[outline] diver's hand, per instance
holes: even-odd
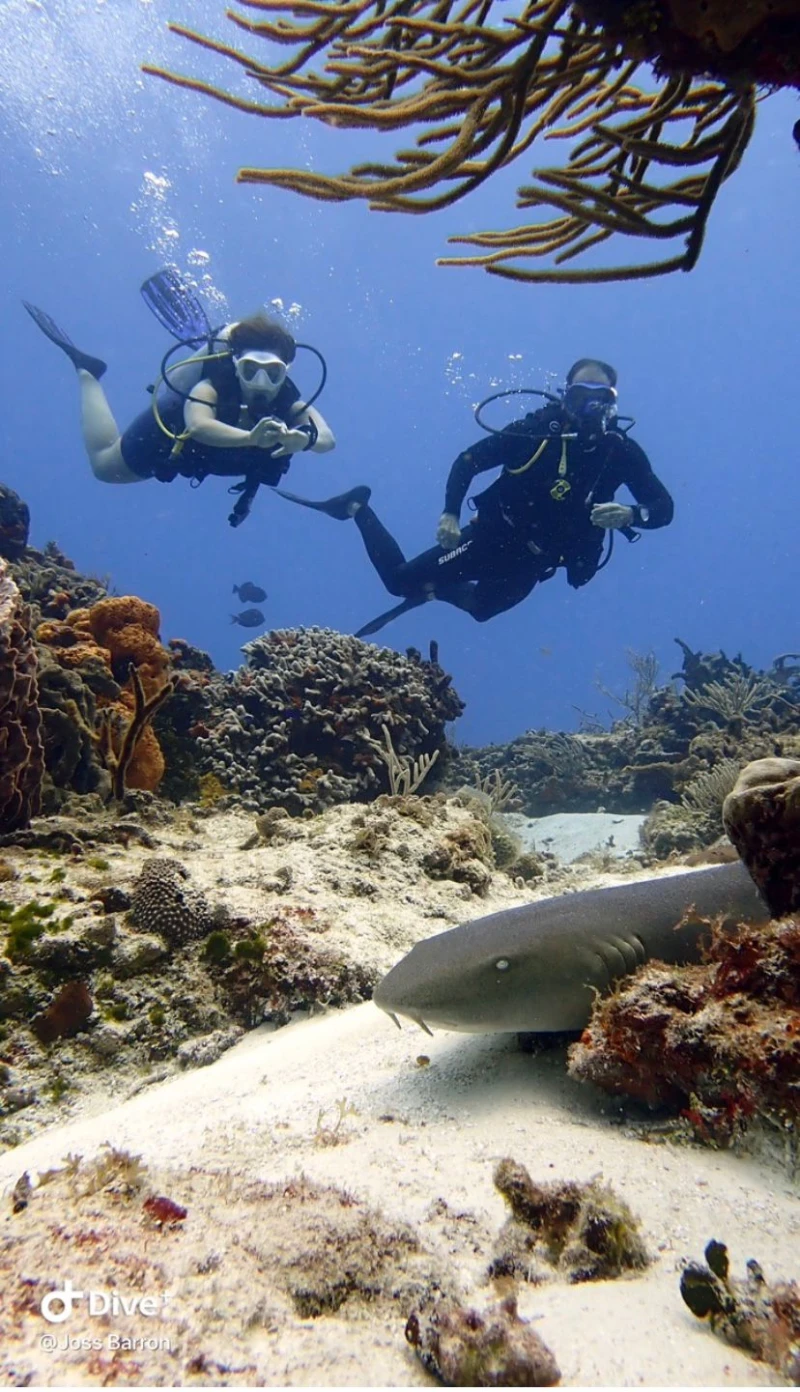
[[[289,428],[284,426],[279,439],[280,447],[275,452],[275,458],[286,457],[305,450],[309,447],[310,438],[308,432],[298,428]]]
[[[446,551],[458,546],[461,540],[461,530],[458,517],[453,514],[444,512],[439,519],[436,535],[437,543]]]
[[[598,504],[593,506],[590,513],[590,520],[593,525],[603,529],[614,530],[629,527],[634,523],[634,512],[632,507],[614,502]]]
[[[249,433],[248,442],[249,446],[266,449],[271,449],[280,442],[286,431],[285,423],[277,418],[264,417],[255,425]]]

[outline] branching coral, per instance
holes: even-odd
[[[99,737],[106,764],[112,774],[112,787],[114,796],[118,801],[123,798],[128,786],[150,788],[157,787],[164,770],[163,757],[150,727],[150,723],[158,710],[172,693],[177,678],[173,676],[166,679],[149,697],[145,696],[141,678],[135,666],[131,662],[129,675],[133,690],[133,708],[125,721],[119,722],[112,708],[105,708],[101,713]],[[137,780],[129,778],[134,758],[138,754]]]
[[[386,765],[392,796],[408,796],[416,792],[426,777],[439,755],[439,749],[423,754],[418,758],[412,760],[407,757],[399,757],[394,748],[389,727],[384,724],[382,728],[384,739],[383,747],[378,741],[370,740],[373,746],[379,753]]]
[[[697,775],[686,787],[681,798],[683,806],[692,811],[710,815],[721,824],[723,802],[735,785],[740,769],[739,760],[727,759],[712,768]]]
[[[690,1],[530,0],[515,13],[497,0],[363,0],[331,4],[316,0],[242,0],[259,18],[226,12],[241,31],[291,50],[285,58],[268,52],[262,62],[236,47],[174,23],[172,31],[240,66],[252,85],[243,97],[204,81],[146,64],[145,71],[255,115],[276,119],[309,116],[331,126],[392,131],[415,127],[415,143],[387,161],[356,164],[347,175],[329,176],[313,170],[243,168],[238,180],[274,185],[329,202],[363,198],[379,211],[423,213],[452,205],[500,170],[526,155],[539,138],[570,142],[562,163],[534,169],[534,181],[518,190],[518,207],[556,212],[508,231],[491,231],[450,238],[476,248],[472,256],[444,258],[440,264],[484,266],[490,273],[526,281],[597,281],[648,276],[695,266],[708,218],[721,184],[736,169],[753,131],[756,83],[776,86],[800,83],[800,15],[797,1],[751,6],[732,24],[726,8]],[[666,259],[621,267],[565,269],[563,265],[616,235],[683,245]],[[547,256],[553,261],[547,269],[529,270],[530,259]],[[253,85],[266,90],[266,100],[258,100]],[[657,81],[642,66],[655,63]]]
[[[687,705],[707,710],[724,721],[744,721],[755,715],[774,693],[771,682],[764,678],[732,672],[722,681],[713,681],[698,689],[685,689],[682,698]]]

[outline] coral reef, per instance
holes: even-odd
[[[7,562],[0,559],[0,832],[10,832],[26,826],[39,809],[44,768],[44,748],[42,740],[42,722],[37,681],[36,653],[29,627],[30,615],[11,576]]]
[[[205,692],[209,710],[204,728],[196,728],[195,754],[199,774],[214,774],[241,806],[257,811],[281,805],[291,812],[318,811],[337,802],[371,800],[389,787],[384,727],[388,730],[395,756],[401,761],[423,761],[445,747],[444,726],[459,715],[464,707],[439,664],[410,658],[331,630],[311,629],[273,631],[245,645],[246,663],[229,680],[212,677]]]
[[[38,655],[45,770],[42,807],[48,815],[62,810],[71,794],[121,797],[127,789],[159,792],[178,801],[198,797],[206,805],[241,805],[257,813],[281,806],[293,813],[315,812],[338,802],[372,799],[387,789],[400,793],[446,763],[445,725],[464,709],[434,651],[428,661],[413,649],[405,656],[324,629],[290,630],[268,634],[245,646],[246,662],[233,676],[216,673],[209,657],[181,638],[161,645],[158,609],[135,596],[107,596],[104,582],[80,575],[53,544],[40,553],[27,547],[10,569],[30,610]]]
[[[775,756],[800,757],[800,668],[790,653],[779,656],[768,671],[758,674],[738,656],[730,660],[724,653],[702,654],[678,639],[684,663],[669,686],[655,686],[652,667],[634,653],[628,654],[635,678],[631,688],[615,700],[629,711],[607,731],[595,717],[585,717],[591,727],[572,735],[544,730],[526,732],[506,745],[455,751],[438,783],[453,793],[491,776],[514,781],[524,813],[535,818],[558,812],[606,811],[648,814],[642,837],[647,850],[662,858],[675,851],[681,854],[712,843],[722,832],[722,803],[741,767],[754,759]]]
[[[146,698],[142,679],[132,661],[129,667],[129,677],[133,690],[133,707],[124,722],[105,709],[101,713],[99,737],[105,763],[112,775],[111,784],[114,797],[119,801],[123,800],[129,788],[151,791],[157,788],[163,776],[165,765],[163,756],[152,728],[152,720],[156,713],[173,692],[177,677],[168,677]]]
[[[734,1346],[740,1348],[771,1365],[792,1385],[800,1385],[800,1290],[796,1282],[768,1283],[759,1263],[752,1259],[747,1262],[745,1279],[730,1276],[728,1252],[724,1243],[713,1240],[705,1248],[706,1265],[688,1263],[681,1274],[680,1291],[685,1304],[699,1319],[707,1319],[712,1330]]]
[[[434,847],[480,836],[485,850],[489,832],[471,811],[438,794],[431,797],[383,795],[370,805],[338,806],[315,818],[293,818],[277,807],[253,819],[235,811],[170,809],[140,793],[110,809],[84,796],[72,814],[37,820],[31,828],[4,837],[0,922],[0,1038],[11,1076],[0,1080],[0,1144],[15,1144],[71,1112],[88,1086],[110,1093],[141,1085],[145,1073],[205,1066],[262,1021],[281,1024],[298,1012],[340,1007],[369,998],[373,985],[421,934],[487,908],[519,902],[526,892],[480,864],[487,888],[479,900],[464,878],[431,879],[423,864]],[[44,1048],[30,1024],[49,1010],[65,982],[84,982],[94,1007],[77,1034],[61,1033]]]
[[[580,1041],[569,1049],[569,1072],[576,1078],[681,1114],[700,1139],[726,1145],[742,1137],[756,1117],[788,1136],[796,1133],[800,1112],[800,922],[792,918],[755,927],[740,927],[732,937],[714,925],[705,965],[675,968],[652,962],[609,997],[599,1002]]]
[[[752,762],[742,770],[734,787],[725,799],[723,813],[725,829],[736,847],[776,918],[800,911],[800,759],[769,758]]]
[[[491,1276],[515,1276],[527,1280],[542,1280],[541,1261],[574,1282],[608,1279],[646,1268],[651,1260],[641,1236],[639,1221],[611,1188],[594,1179],[586,1183],[563,1181],[540,1184],[532,1180],[525,1166],[507,1157],[497,1164],[493,1182],[511,1208],[512,1215],[501,1231],[490,1271]]]
[[[0,557],[9,560],[18,560],[24,553],[27,547],[30,521],[30,514],[28,506],[12,488],[0,483]]]
[[[87,608],[106,596],[108,585],[107,579],[84,575],[78,572],[73,562],[67,558],[52,541],[41,550],[27,546],[23,554],[11,564],[12,575],[25,601],[31,608],[33,630],[46,619],[63,620],[71,610]]]
[[[442,1297],[411,1313],[406,1324],[405,1335],[424,1367],[446,1386],[531,1387],[558,1385],[561,1375],[553,1355],[531,1323],[519,1317],[515,1299],[511,1296],[483,1312],[464,1307],[452,1299]]]

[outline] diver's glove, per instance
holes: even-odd
[[[462,535],[458,517],[452,513],[444,512],[439,519],[436,535],[437,543],[446,551],[459,545]]]
[[[603,529],[614,530],[622,529],[632,526],[635,516],[633,508],[629,506],[613,502],[609,502],[593,505],[590,514],[590,520],[592,524]]]

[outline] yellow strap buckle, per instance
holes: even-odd
[[[561,478],[556,481],[550,490],[550,495],[554,500],[559,501],[563,500],[571,490],[571,485],[568,480]]]

